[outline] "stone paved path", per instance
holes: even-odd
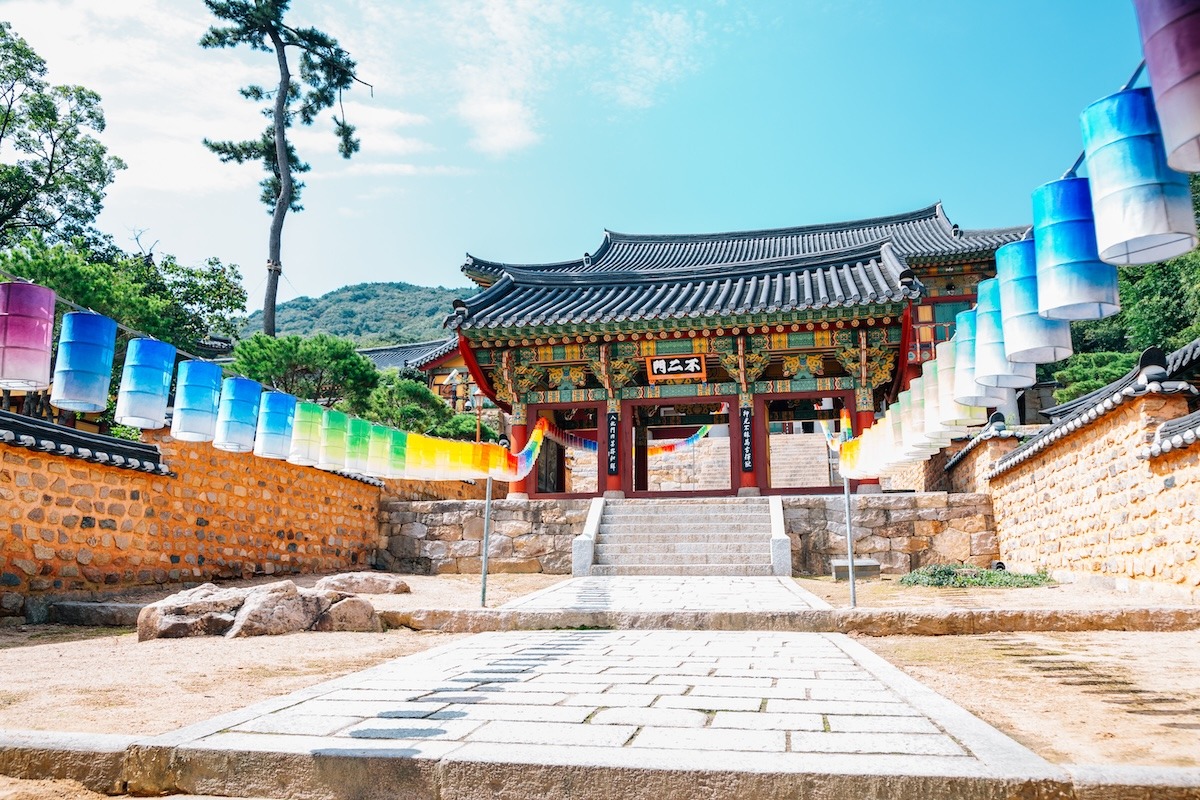
[[[534,610],[629,611],[715,611],[728,612],[751,611],[787,611],[830,608],[829,604],[797,585],[792,579],[774,577],[622,577],[582,577],[569,580],[503,605],[504,609]]]

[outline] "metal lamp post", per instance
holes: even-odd
[[[481,570],[482,575],[481,588],[481,607],[486,607],[486,599],[489,549],[490,542],[491,520],[492,486],[492,477],[489,475],[486,481],[484,527],[482,545]],[[507,435],[501,434],[497,443],[503,448],[508,449],[510,443]]]

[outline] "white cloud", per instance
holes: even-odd
[[[356,162],[349,165],[341,174],[347,176],[463,176],[473,174],[473,170],[465,168],[447,165],[422,165],[394,162],[384,163]]]
[[[630,27],[616,39],[621,45],[611,55],[611,75],[597,82],[598,89],[622,105],[633,108],[648,108],[655,104],[662,89],[696,71],[700,65],[698,52],[706,41],[704,12],[686,10],[662,11],[644,6],[637,6]]]

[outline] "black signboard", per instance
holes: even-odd
[[[607,413],[607,474],[611,475],[615,475],[619,474],[618,452],[619,426],[619,417],[618,413],[612,412]]]
[[[752,409],[748,407],[742,407],[740,410],[741,414],[742,464],[742,468],[743,472],[754,472],[752,437]]]

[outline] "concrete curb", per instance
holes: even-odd
[[[0,730],[0,773],[14,778],[37,779],[65,779],[77,781],[93,791],[110,794],[125,792],[126,753],[136,737],[118,735],[12,730]]]
[[[489,609],[428,609],[379,612],[386,627],[470,633],[489,631],[587,629],[747,630],[842,633],[875,636],[908,635],[976,635],[989,633],[1115,631],[1162,632],[1200,629],[1200,607],[1162,607],[1083,610],[1009,609],[818,609],[758,612],[525,610],[518,608]]]

